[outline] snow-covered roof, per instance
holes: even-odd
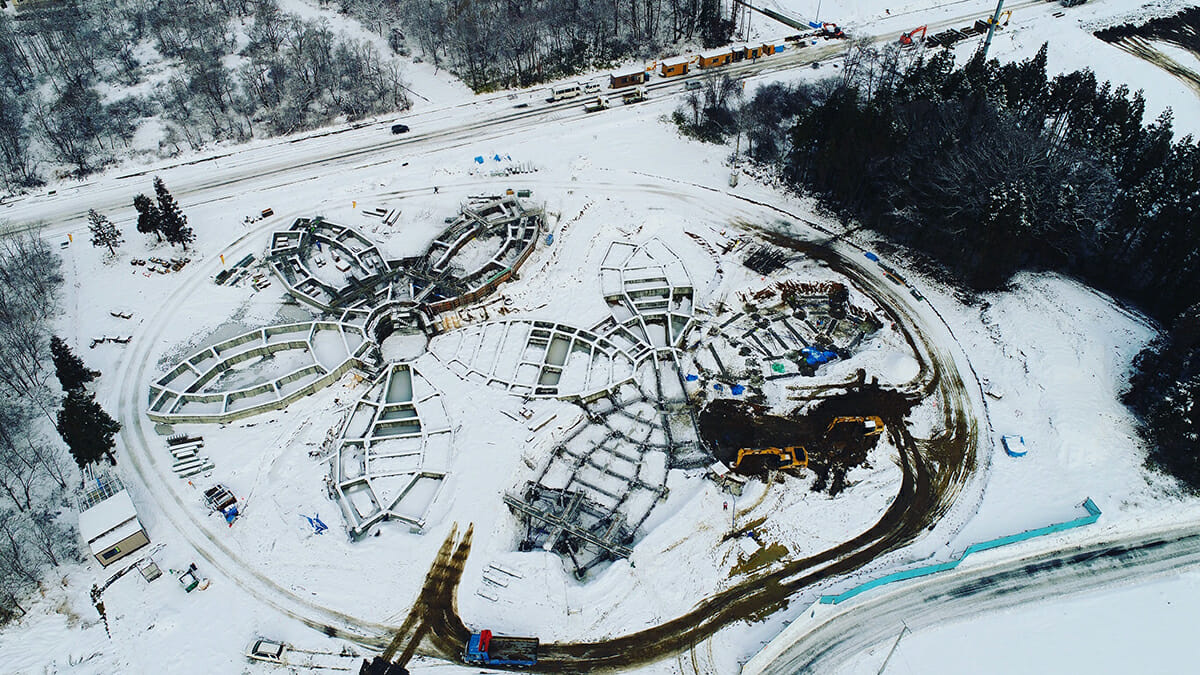
[[[662,61],[662,65],[670,67],[686,64],[690,62],[690,57],[681,57],[683,58],[667,59]]]
[[[723,48],[701,53],[701,58],[706,59],[711,59],[717,57],[731,54],[732,50],[728,47]]]
[[[79,526],[80,533],[89,544],[101,536],[133,519],[136,524],[136,510],[126,490],[122,490],[111,497],[80,513]]]
[[[136,518],[132,518],[115,529],[104,534],[95,540],[89,542],[89,546],[94,554],[98,554],[141,530],[142,526]]]

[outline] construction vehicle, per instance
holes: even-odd
[[[603,96],[597,96],[594,100],[589,102],[584,105],[584,111],[589,113],[601,111],[606,109],[610,106],[607,98]]]
[[[830,38],[843,39],[847,37],[843,30],[835,23],[826,22],[821,24],[820,30],[823,37],[828,39]]]
[[[539,638],[494,636],[490,630],[482,630],[471,635],[465,646],[463,656],[464,663],[472,664],[528,667],[536,664],[539,645]]]
[[[874,416],[846,416],[833,418],[826,430],[826,438],[835,440],[839,438],[858,437],[866,438],[881,434],[884,429],[884,424],[881,418]]]
[[[646,92],[644,87],[640,86],[624,94],[621,101],[626,105],[634,103],[641,102],[646,100]]]
[[[760,473],[766,470],[788,470],[805,468],[808,464],[808,455],[806,449],[801,446],[789,446],[784,448],[772,447],[754,449],[746,448],[740,449],[733,468],[740,473]]]
[[[925,38],[927,30],[927,25],[923,25],[908,32],[902,33],[898,41],[900,45],[905,47],[914,45],[919,40],[923,41]]]

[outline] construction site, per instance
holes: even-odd
[[[150,382],[147,417],[184,440],[167,446],[182,478],[213,480],[238,508],[236,531],[257,532],[240,544],[267,569],[304,555],[299,542],[252,525],[271,504],[234,497],[239,492],[311,495],[294,507],[319,535],[327,525],[347,536],[339,554],[361,574],[401,590],[413,581],[387,572],[398,546],[429,550],[464,520],[489,529],[477,582],[465,558],[437,574],[470,594],[434,583],[391,642],[396,664],[465,639],[448,610],[457,606],[494,624],[516,603],[564,607],[596,601],[651,560],[666,558],[685,565],[702,549],[718,550],[735,541],[693,591],[709,595],[817,551],[836,531],[811,538],[810,527],[772,514],[797,509],[838,510],[865,514],[908,469],[908,415],[925,398],[931,376],[920,348],[878,301],[879,288],[839,267],[824,251],[711,222],[689,223],[659,216],[606,229],[607,213],[534,203],[530,191],[500,190],[495,195],[460,196],[456,214],[415,222],[395,208],[363,211],[368,221],[352,227],[321,216],[297,218],[268,236],[266,250],[243,257],[218,285],[282,289],[286,316],[312,318],[254,328],[197,347]],[[544,639],[538,663],[571,662],[574,647],[553,645],[554,632],[530,624]],[[542,588],[550,558],[570,583],[557,599]],[[335,567],[314,571],[314,588],[343,588]],[[272,438],[246,458],[229,451],[249,438]],[[311,500],[319,494],[334,503],[333,517]],[[267,478],[253,467],[255,452],[272,468]],[[325,600],[336,606],[362,601],[336,593]],[[695,531],[687,546],[670,542],[682,529]],[[478,639],[482,652],[508,638]],[[429,232],[423,245],[400,231]],[[836,498],[818,507],[808,494]],[[777,602],[751,593],[743,602]],[[283,436],[262,436],[281,422]],[[310,465],[293,448],[307,445]],[[285,488],[283,475],[305,483]]]

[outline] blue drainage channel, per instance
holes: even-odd
[[[953,569],[971,554],[1025,541],[1035,538],[1053,534],[1096,523],[1102,512],[1089,496],[1082,504],[1088,515],[1068,521],[1022,532],[970,545],[959,558],[948,562],[895,572],[866,582],[839,594],[821,596],[819,600],[820,604],[838,604],[865,592],[891,583],[929,575]]]

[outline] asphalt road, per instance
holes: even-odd
[[[905,625],[916,630],[977,615],[1086,592],[1125,583],[1140,582],[1200,564],[1200,523],[1150,532],[1136,532],[1098,542],[986,563],[964,564],[952,572],[902,583],[873,595],[867,595],[838,607],[838,613],[826,617],[762,669],[748,667],[742,672],[785,675],[827,672],[869,648],[895,639]]]

